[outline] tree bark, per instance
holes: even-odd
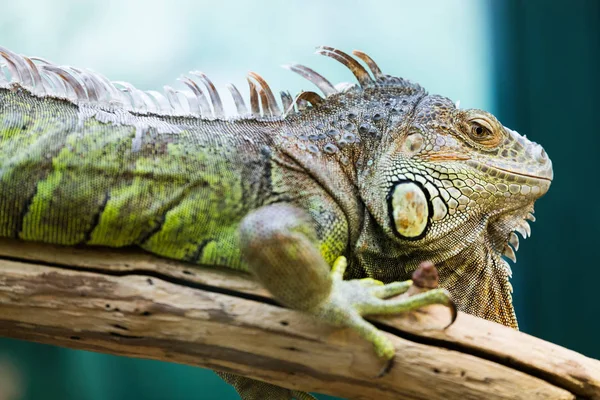
[[[451,314],[445,307],[435,306],[391,318],[376,318],[377,325],[389,335],[397,350],[393,366],[386,375],[377,377],[384,364],[374,353],[371,345],[349,330],[332,327],[305,314],[278,306],[264,289],[248,275],[225,269],[202,267],[159,258],[136,250],[62,247],[2,239],[0,243],[0,336],[119,355],[176,362],[239,374],[290,388],[323,393],[354,399],[568,399],[583,398],[600,400],[600,362],[532,336],[462,313],[454,324],[445,330]]]

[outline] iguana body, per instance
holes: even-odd
[[[299,65],[289,67],[318,85],[327,97],[304,91],[292,102],[288,95],[282,94],[283,114],[262,77],[250,73],[251,113],[247,113],[237,89],[231,89],[241,117],[224,119],[220,99],[207,77],[197,74],[211,100],[194,80],[184,80],[193,92],[185,96],[167,87],[165,95],[142,92],[125,84],[122,92],[98,74],[33,61],[0,48],[14,82],[0,82],[0,196],[0,236],[68,245],[138,246],[162,256],[197,263],[252,271],[282,303],[356,330],[374,343],[378,354],[390,359],[394,351],[379,332],[359,316],[363,314],[396,312],[425,304],[449,302],[446,292],[438,289],[407,300],[384,301],[380,299],[406,290],[406,283],[375,287],[372,280],[341,282],[340,270],[328,272],[340,255],[350,260],[345,278],[373,278],[387,282],[408,279],[421,261],[430,260],[438,264],[442,286],[449,289],[461,310],[516,327],[508,279],[510,269],[500,255],[515,256],[510,245],[519,246],[513,229],[528,235],[525,219],[533,209],[533,202],[548,190],[552,174],[551,163],[540,146],[503,127],[492,115],[478,110],[460,110],[448,99],[427,94],[420,86],[382,74],[372,60],[360,52],[354,53],[370,67],[373,78],[354,58],[334,49],[321,47],[320,52],[348,65],[361,85],[339,90],[313,71]]]

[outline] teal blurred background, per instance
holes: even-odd
[[[245,75],[250,69],[261,73],[275,90],[311,89],[308,83],[278,65],[297,61],[315,68],[333,82],[353,80],[350,72],[330,59],[312,54],[315,46],[325,44],[349,51],[356,48],[368,52],[386,72],[415,80],[430,91],[461,101],[461,106],[489,109],[506,125],[543,144],[555,165],[555,180],[548,195],[538,203],[532,238],[522,243],[513,277],[517,315],[524,331],[600,359],[598,286],[600,275],[596,251],[599,241],[600,211],[595,208],[598,179],[597,157],[600,141],[596,117],[600,110],[600,0],[487,0],[355,1],[267,1],[257,2],[161,0],[82,1],[78,0],[2,0],[0,7],[0,44],[18,53],[43,57],[56,63],[91,68],[115,80],[126,80],[145,90],[174,84],[181,74],[197,68],[207,73],[222,91],[229,81],[245,89]],[[0,338],[0,400],[236,399],[235,392],[209,371],[186,366],[69,350]]]

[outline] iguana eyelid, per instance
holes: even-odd
[[[487,119],[481,118],[473,118],[475,119],[471,119],[470,122],[473,123],[480,125],[488,130],[489,132],[493,134],[495,130]]]

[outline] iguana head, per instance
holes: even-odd
[[[524,219],[532,219],[533,203],[548,190],[553,176],[552,163],[542,147],[504,126],[490,113],[476,109],[459,109],[448,98],[426,95],[415,104],[412,114],[399,126],[392,130],[379,165],[379,174],[385,178],[377,183],[386,187],[387,217],[389,221],[389,233],[410,247],[418,246],[435,249],[441,246],[447,247],[458,242],[484,242],[489,248],[514,260],[514,252],[518,247],[518,239],[513,230],[525,237],[529,236],[529,226]]]
[[[526,219],[533,219],[533,203],[548,190],[552,177],[552,164],[542,147],[504,126],[490,113],[476,109],[461,109],[448,98],[427,94],[420,86],[403,79],[385,75],[370,57],[358,50],[353,53],[371,69],[371,74],[351,56],[333,48],[323,47],[316,51],[341,62],[353,72],[361,85],[335,88],[321,76],[308,68],[296,65],[290,67],[316,84],[326,95],[325,100],[311,92],[303,92],[296,98],[295,105],[299,106],[301,101],[308,100],[315,107],[300,113],[306,123],[316,126],[338,151],[336,156],[347,165],[346,171],[354,176],[362,199],[384,234],[405,252],[417,251],[441,262],[469,244],[479,244],[496,253],[512,259],[518,246],[516,231],[526,238],[530,231]]]
[[[318,52],[342,62],[356,75],[360,85],[340,88],[321,99],[315,94],[302,93],[296,100],[308,99],[315,108],[300,112],[306,121],[318,121],[322,130],[337,134],[325,140],[335,140],[336,157],[345,166],[344,170],[355,184],[367,211],[356,247],[361,266],[370,275],[392,280],[404,276],[424,260],[431,260],[439,267],[442,285],[458,296],[457,303],[462,310],[512,326],[517,326],[511,304],[510,269],[502,255],[514,260],[519,241],[515,231],[526,237],[531,233],[526,219],[533,220],[533,205],[549,188],[553,175],[551,162],[542,147],[504,126],[490,113],[476,109],[461,109],[446,97],[428,94],[419,86],[403,79],[384,75],[372,59],[362,52],[353,52],[371,69],[371,75],[351,56],[332,48],[320,48]],[[324,79],[319,75],[303,74],[321,88]]]
[[[459,109],[448,98],[425,95],[415,103],[412,113],[397,126],[390,126],[389,137],[382,146],[377,168],[361,186],[367,199],[367,207],[372,207],[381,227],[398,247],[414,261],[430,259],[439,266],[443,286],[451,290],[459,308],[470,313],[514,327],[517,323],[512,304],[512,288],[508,280],[512,272],[502,255],[516,262],[515,252],[519,246],[518,231],[524,239],[530,235],[530,229],[526,219],[533,220],[533,206],[535,201],[548,191],[553,176],[552,163],[542,147],[504,126],[490,113],[476,109]],[[379,187],[386,204],[374,198],[369,187]]]

